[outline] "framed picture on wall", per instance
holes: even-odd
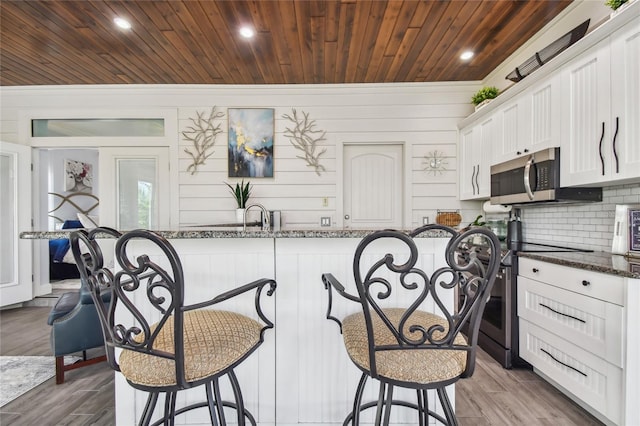
[[[93,168],[91,164],[75,160],[65,159],[65,190],[71,192],[92,193],[93,177]]]
[[[273,177],[274,167],[274,108],[228,108],[228,177]]]

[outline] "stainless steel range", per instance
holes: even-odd
[[[509,369],[515,367],[530,367],[528,363],[519,357],[518,344],[519,339],[517,305],[517,296],[518,252],[589,252],[593,251],[552,245],[531,243],[518,243],[517,251],[507,249],[506,244],[502,248],[501,257],[502,261],[488,301],[483,314],[478,337],[478,345],[501,364],[505,368]],[[458,250],[459,259],[466,263],[472,255],[485,264],[488,257],[488,247],[469,242]]]
[[[517,354],[517,327],[515,278],[512,267],[513,257],[510,251],[504,247],[501,254],[502,261],[493,286],[490,297],[486,304],[480,327],[478,338],[479,346],[506,368],[513,368],[514,362],[518,363]],[[460,260],[466,263],[472,255],[485,264],[489,256],[488,247],[469,243],[465,246],[462,246],[458,253]]]

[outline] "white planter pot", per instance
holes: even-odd
[[[244,221],[245,209],[243,208],[237,208],[235,212],[236,212],[236,223],[241,225],[236,228],[238,231],[242,231],[243,229],[242,223],[243,225]]]
[[[480,103],[479,104],[475,106],[475,111],[477,111],[483,107],[489,104],[493,99],[486,99]]]

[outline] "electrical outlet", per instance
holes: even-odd
[[[331,226],[331,221],[330,217],[321,217],[321,226],[323,227],[327,227]]]
[[[428,216],[424,216],[422,219],[423,225],[426,225],[430,223],[429,221],[429,217]]]
[[[322,207],[328,207],[329,204],[328,197],[323,197],[322,202]]]

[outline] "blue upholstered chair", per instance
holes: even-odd
[[[51,347],[56,360],[56,383],[61,385],[64,381],[64,372],[93,364],[106,360],[106,355],[91,358],[87,358],[87,350],[104,346],[104,339],[101,326],[92,296],[86,285],[86,281],[81,279],[81,286],[79,290],[64,293],[50,312],[47,323],[52,326],[51,333]],[[82,352],[82,360],[68,365],[64,365],[64,356],[74,354]],[[115,238],[120,235],[117,231],[102,227],[103,232],[111,233]],[[104,303],[109,303],[110,295],[106,293],[102,295]]]

